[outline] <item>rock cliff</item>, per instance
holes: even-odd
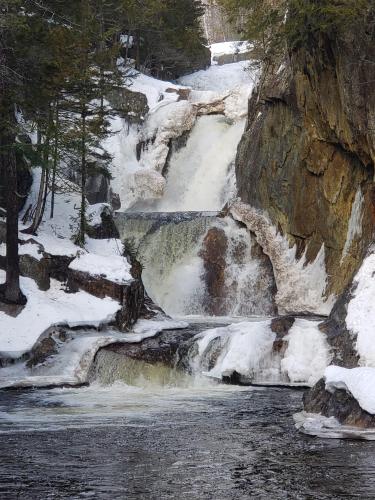
[[[375,88],[370,82],[374,81],[374,46],[356,48],[354,33],[339,43],[323,37],[310,53],[302,49],[289,54],[282,63],[268,68],[250,101],[247,127],[239,147],[236,165],[238,190],[242,201],[267,212],[273,223],[292,245],[297,245],[297,258],[305,253],[307,263],[314,261],[324,244],[328,284],[326,293],[338,296],[344,291],[360,264],[373,235],[375,194],[374,187],[375,132],[373,123],[375,108]]]

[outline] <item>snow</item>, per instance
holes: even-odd
[[[218,56],[229,54],[239,54],[248,52],[252,49],[252,45],[248,42],[244,41],[232,41],[228,42],[224,42],[214,43],[210,45],[211,54],[213,59]]]
[[[85,244],[85,249],[89,252],[100,256],[111,257],[115,255],[123,255],[124,251],[124,246],[120,239],[110,238],[112,239],[94,239],[87,237]]]
[[[109,298],[100,299],[81,291],[74,294],[66,293],[61,289],[62,284],[55,280],[51,280],[51,288],[47,291],[41,291],[32,279],[21,277],[21,287],[28,300],[27,304],[17,316],[13,317],[0,311],[0,356],[18,358],[31,349],[43,332],[53,325],[63,324],[72,327],[84,325],[98,327],[114,320],[115,314],[122,307],[119,303]],[[0,270],[0,281],[4,281],[5,273]]]
[[[19,254],[20,256],[25,255],[29,255],[37,260],[42,260],[43,256],[38,245],[30,242],[25,244],[19,245]],[[0,247],[0,256],[6,257],[6,244],[1,242]]]
[[[82,272],[98,278],[104,278],[118,284],[125,284],[133,279],[130,270],[130,265],[125,257],[115,255],[109,256],[111,257],[93,254],[88,253],[86,254],[82,254],[78,256],[70,263],[69,268],[73,270]]]
[[[375,253],[370,253],[364,260],[353,282],[354,287],[353,296],[348,304],[346,322],[347,327],[356,340],[355,345],[356,350],[360,357],[360,364],[363,366],[369,366],[375,368],[375,306],[375,281],[374,277],[375,273]]]
[[[375,414],[375,368],[365,367],[361,367],[349,369],[332,365],[326,368],[324,376],[327,391],[333,392],[337,389],[343,389],[353,396],[358,402],[362,409],[371,414]]]
[[[97,203],[99,204],[89,205],[87,208],[87,218],[90,225],[95,227],[101,225],[102,221],[101,216],[104,210],[110,210],[110,208],[109,204],[105,203]]]
[[[284,357],[281,362],[281,369],[286,372],[289,378],[293,382],[307,382],[308,386],[313,386],[323,375],[326,368],[329,364],[331,360],[330,350],[325,335],[318,329],[318,323],[302,319],[296,319],[293,325],[285,339],[288,343]]]
[[[201,91],[213,91],[221,93],[242,85],[250,88],[250,92],[257,80],[257,73],[249,70],[249,63],[245,61],[219,66],[212,66],[206,70],[201,70],[183,77],[179,79],[179,83],[185,86]]]
[[[173,89],[177,90],[181,87],[170,82],[159,80],[141,73],[138,73],[136,77],[132,81],[131,85],[129,86],[129,90],[142,93],[147,96],[148,105],[151,112],[155,110],[161,102],[169,101],[170,102],[175,102],[178,98],[178,94],[175,92],[166,92],[167,89]]]

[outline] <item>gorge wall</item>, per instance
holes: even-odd
[[[238,191],[242,201],[267,212],[279,232],[287,237],[291,246],[296,244],[298,257],[305,253],[307,262],[313,262],[324,243],[328,281],[327,294],[339,295],[349,283],[360,264],[372,238],[375,219],[374,203],[375,195],[373,179],[374,173],[375,145],[374,113],[375,109],[374,66],[374,47],[355,44],[355,33],[339,43],[323,38],[310,54],[302,49],[288,55],[282,64],[275,65],[267,71],[250,101],[247,126],[238,150],[236,168]]]

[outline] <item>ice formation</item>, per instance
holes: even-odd
[[[286,238],[279,234],[276,228],[271,222],[266,214],[240,201],[236,201],[231,207],[231,214],[237,220],[245,224],[248,229],[255,234],[256,238],[266,255],[268,255],[272,263],[277,287],[276,301],[281,314],[286,313],[306,312],[320,314],[329,314],[333,305],[334,297],[325,298],[325,294],[327,281],[324,246],[322,246],[314,262],[306,264],[304,255],[297,261],[295,247],[291,248]]]

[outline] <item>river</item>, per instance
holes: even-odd
[[[294,427],[291,415],[301,409],[302,391],[276,388],[243,388],[191,380],[190,384],[175,387],[146,384],[132,387],[119,382],[109,386],[94,385],[85,388],[3,392],[0,397],[0,424],[2,465],[0,473],[0,497],[6,499],[89,498],[112,499],[118,498],[161,499],[310,499],[375,498],[375,466],[374,461],[375,443],[316,439],[299,434]]]

